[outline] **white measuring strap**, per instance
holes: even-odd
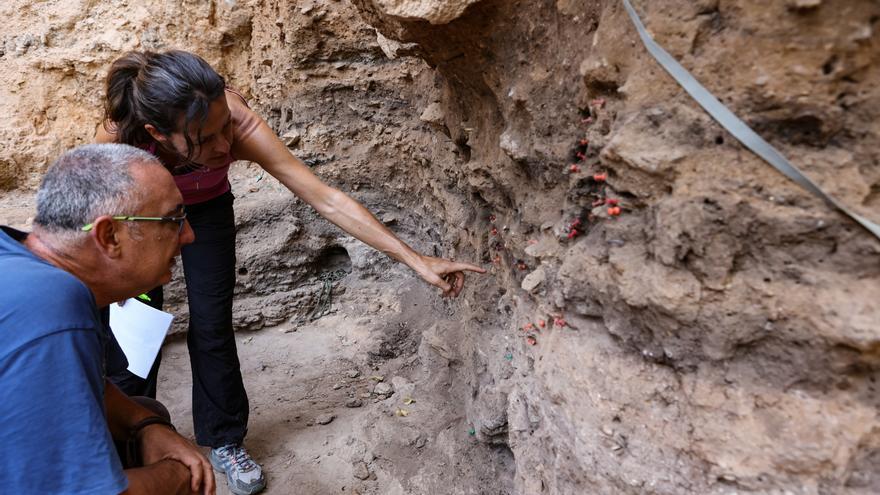
[[[702,107],[723,127],[749,149],[769,163],[782,173],[809,191],[832,205],[857,222],[880,240],[880,225],[873,222],[852,211],[839,201],[825,193],[822,189],[795,167],[776,149],[756,133],[718,100],[648,34],[641,20],[633,8],[629,0],[622,1],[643,42],[648,51],[657,61],[684,89]]]

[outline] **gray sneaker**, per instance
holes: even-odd
[[[231,444],[211,450],[209,459],[214,469],[219,472],[225,472],[229,490],[236,495],[253,495],[263,490],[266,486],[266,481],[262,473],[262,469],[251,457],[244,447],[240,445]]]

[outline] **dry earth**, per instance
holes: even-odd
[[[620,3],[612,0],[406,0],[161,2],[12,0],[0,7],[9,27],[0,38],[0,107],[8,117],[0,126],[0,221],[26,225],[31,191],[51,158],[73,144],[88,141],[100,114],[100,79],[110,61],[125,49],[184,47],[200,52],[242,90],[293,150],[327,181],[356,197],[421,252],[479,261],[492,268],[490,276],[474,278],[458,301],[443,301],[404,270],[328,225],[252,165],[240,164],[233,173],[239,231],[236,326],[243,330],[240,348],[254,413],[248,444],[266,462],[273,493],[349,493],[663,493],[867,494],[880,492],[880,424],[877,383],[880,360],[880,242],[749,153],[699,109],[644,51]],[[633,2],[653,35],[707,87],[827,190],[869,219],[880,220],[880,3],[873,0],[670,0]],[[281,333],[313,306],[321,275],[338,266],[352,271],[335,286],[342,293],[336,313],[291,333]],[[188,388],[185,353],[175,341],[162,368],[163,396],[186,425]],[[345,402],[369,391],[375,374],[397,389],[390,398],[346,409]],[[594,200],[619,198],[623,213],[612,219]],[[171,308],[186,322],[180,283],[171,287]],[[416,401],[407,417],[392,415],[409,393]],[[326,413],[337,416],[329,424],[306,426]]]

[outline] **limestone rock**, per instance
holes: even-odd
[[[372,0],[372,4],[383,14],[411,21],[426,21],[432,24],[446,24],[460,16],[467,7],[481,0]]]
[[[387,398],[394,394],[394,389],[392,385],[385,382],[381,382],[376,384],[374,388],[373,393],[382,398]]]
[[[335,419],[335,415],[328,413],[320,415],[314,419],[316,424],[324,425],[328,424],[334,420]]]
[[[433,102],[427,106],[419,117],[421,121],[432,124],[439,125],[443,125],[445,115],[441,105],[437,102]]]
[[[354,468],[353,473],[354,477],[361,480],[367,480],[370,476],[370,472],[368,467],[365,462],[356,462],[353,467]]]
[[[528,274],[523,280],[521,284],[521,288],[529,292],[533,292],[545,281],[546,275],[543,268],[540,267]]]

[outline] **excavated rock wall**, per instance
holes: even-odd
[[[871,493],[880,490],[877,379],[880,314],[880,242],[749,153],[699,109],[645,52],[619,1],[478,1],[449,24],[433,25],[429,17],[415,21],[378,1],[354,0],[384,35],[418,45],[421,55],[442,77],[442,97],[436,111],[463,159],[441,175],[462,174],[475,216],[461,231],[451,226],[447,236],[495,263],[493,291],[475,290],[470,327],[473,398],[468,411],[483,441],[508,445],[516,458],[516,480],[519,493],[728,493],[734,491],[817,493]],[[765,2],[761,1],[635,2],[652,34],[713,92],[825,188],[860,213],[877,220],[880,203],[880,34],[880,4],[868,1]],[[615,218],[593,203],[605,197],[619,199],[623,214]],[[604,184],[591,179],[596,172],[608,174]],[[565,327],[553,327],[552,318],[563,317]]]
[[[48,164],[65,149],[91,140],[102,113],[103,78],[110,63],[127,49],[160,50],[174,47],[195,49],[221,72],[231,76],[231,84],[247,89],[251,79],[246,74],[247,47],[250,41],[250,11],[236,1],[206,2],[130,2],[126,0],[91,1],[84,0],[35,2],[26,0],[12,0],[1,3],[0,12],[7,26],[0,38],[0,109],[5,117],[0,126],[0,191],[35,187]]]
[[[197,2],[14,2],[0,7],[11,27],[0,39],[0,106],[8,117],[0,126],[0,183],[6,199],[32,190],[50,159],[71,145],[89,141],[100,115],[101,78],[110,62],[125,49],[181,47],[199,52],[243,92],[291,148],[324,179],[356,197],[422,252],[483,262],[493,273],[469,279],[467,291],[447,311],[460,324],[439,323],[420,335],[418,358],[425,370],[449,380],[447,409],[467,416],[476,437],[498,455],[484,461],[499,479],[468,489],[442,469],[416,477],[459,493],[594,493],[875,493],[880,491],[880,426],[876,385],[880,355],[880,243],[749,153],[699,109],[644,51],[620,3],[612,0],[404,0]],[[869,0],[699,0],[635,1],[652,34],[714,93],[831,193],[865,216],[880,221],[880,5]],[[239,229],[236,325],[253,329],[297,316],[313,302],[318,276],[328,263],[366,280],[391,280],[405,272],[319,219],[255,166],[239,166],[233,174]],[[623,213],[613,218],[594,201],[618,198]],[[419,493],[410,473],[396,472],[405,492]],[[180,285],[169,288],[171,306],[183,311]],[[4,198],[4,219],[20,217]]]

